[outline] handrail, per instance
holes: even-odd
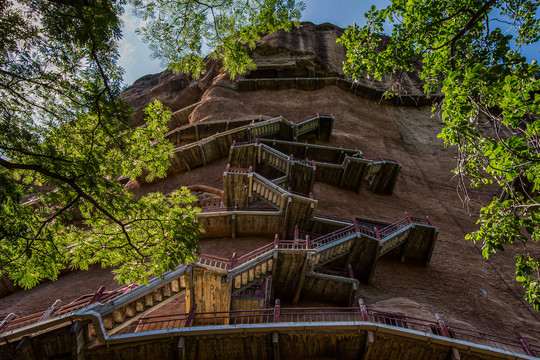
[[[272,242],[250,252],[238,258],[237,259],[236,266],[234,267],[237,267],[248,262],[252,260],[273,250],[275,245],[274,242]]]
[[[390,326],[415,330],[441,337],[441,324],[437,321],[424,319],[401,314],[358,307],[330,307],[326,308],[312,307],[304,308],[282,308],[276,313],[275,308],[195,313],[191,327],[208,326],[239,325],[248,325],[280,322],[295,323],[342,322],[363,322],[384,324]],[[448,325],[449,334],[451,338],[489,346],[501,350],[522,354],[527,354],[519,340],[484,333],[474,330],[464,329]],[[188,314],[184,313],[145,317],[131,324],[128,332],[141,332],[153,330],[166,330],[184,327]],[[539,345],[529,344],[532,350],[540,349]]]
[[[196,262],[201,265],[214,267],[217,268],[224,270],[230,270],[231,268],[231,260],[216,256],[204,253],[200,253],[199,255],[198,253],[199,260]]]
[[[259,207],[255,208],[249,207],[213,207],[201,208],[201,212],[199,214],[203,213],[222,212],[268,212],[279,213],[279,212],[276,208],[268,206],[266,207]]]
[[[355,231],[354,226],[349,226],[344,228],[343,228],[322,236],[318,238],[312,240],[312,244],[316,247],[320,247],[338,240],[348,235],[355,233]]]

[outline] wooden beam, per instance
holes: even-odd
[[[178,359],[182,360],[186,359],[186,352],[185,337],[180,337],[178,343],[177,347],[178,349]]]
[[[279,333],[275,332],[272,332],[272,341],[273,355],[273,359],[276,360],[280,360],[279,345]]]
[[[32,359],[40,358],[40,356],[36,356],[31,340],[28,336],[24,336],[18,343],[16,347],[16,355],[15,359],[18,360],[34,360]]]
[[[70,329],[70,333],[75,337],[74,347],[72,349],[72,356],[74,355],[76,360],[84,360],[84,355],[85,347],[86,343],[84,335],[84,328],[80,320],[75,320],[72,325]]]
[[[447,360],[461,360],[460,354],[457,348],[451,347],[447,357]]]
[[[300,277],[297,284],[293,298],[293,305],[297,305],[298,302],[300,297],[303,286],[305,281],[307,270],[308,270],[311,258],[311,253],[307,253],[306,256],[305,260],[300,273]]]
[[[364,345],[362,353],[360,357],[361,360],[366,360],[370,359],[373,351],[374,345],[373,347],[374,341],[374,333],[371,331],[367,331],[366,334]]]

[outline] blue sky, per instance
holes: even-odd
[[[123,37],[120,43],[120,59],[119,64],[125,69],[124,80],[124,84],[130,85],[137,79],[145,75],[163,71],[165,68],[160,66],[159,61],[151,59],[151,53],[146,44],[142,42],[140,36],[135,34],[135,30],[140,24],[140,20],[131,14],[130,10],[127,9],[123,17],[124,24]],[[356,23],[360,25],[364,23],[364,18],[363,14],[368,11],[371,6],[376,5],[378,9],[384,7],[390,3],[390,0],[374,0],[370,1],[352,0],[305,0],[306,7],[301,20],[313,22],[317,24],[327,22],[332,23],[344,28],[349,24]],[[540,58],[539,54],[540,52],[537,47],[533,48],[530,47],[523,52],[529,58]]]
[[[166,68],[160,66],[159,60],[151,60],[151,53],[147,46],[135,32],[140,23],[139,19],[132,15],[130,10],[127,9],[123,17],[124,25],[123,38],[120,43],[120,64],[125,70],[124,79],[124,83],[130,85],[137,79],[147,74],[157,73],[162,71]],[[380,8],[391,2],[388,0],[366,1],[352,0],[305,0],[306,6],[302,19],[304,21],[310,21],[317,24],[321,23],[328,22],[344,27],[355,22],[358,24],[363,24],[363,14],[368,11],[373,3]]]

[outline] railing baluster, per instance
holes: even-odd
[[[278,299],[276,299],[274,309],[274,322],[280,322],[280,300]]]
[[[518,340],[525,351],[527,355],[533,356],[536,357],[536,354],[526,340],[522,338],[519,332],[518,331],[514,331],[514,335]]]

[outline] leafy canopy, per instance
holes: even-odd
[[[391,5],[379,11],[374,7],[366,14],[367,24],[362,27],[350,25],[340,40],[347,50],[347,62],[344,67],[345,73],[357,79],[366,74],[380,80],[386,76],[420,69],[419,74],[424,84],[424,92],[429,96],[441,94],[445,96],[433,112],[440,112],[445,126],[439,135],[447,146],[457,146],[458,160],[455,172],[459,181],[458,187],[465,203],[469,201],[468,188],[496,184],[500,193],[480,210],[479,229],[466,237],[471,240],[483,242],[482,254],[485,258],[511,244],[520,243],[523,250],[516,258],[516,274],[526,291],[525,298],[540,311],[540,257],[537,243],[540,238],[540,100],[539,66],[535,60],[529,61],[520,54],[520,47],[537,43],[540,38],[540,21],[538,17],[538,1],[530,0],[515,1],[451,0],[442,2],[434,0],[393,0]],[[398,94],[401,86],[398,76],[389,86],[388,95]],[[391,37],[383,36],[385,25],[391,25]]]
[[[166,175],[173,146],[163,138],[171,113],[157,101],[148,106],[145,126],[134,128],[131,121],[131,110],[119,97],[123,70],[117,66],[118,42],[121,37],[120,18],[127,0],[0,0],[0,274],[8,274],[19,286],[32,287],[44,278],[55,279],[63,268],[87,269],[93,263],[113,267],[120,282],[143,282],[151,275],[158,275],[194,258],[200,226],[196,216],[198,209],[191,205],[197,200],[184,188],[168,195],[152,194],[137,198],[118,181],[123,177],[152,179]],[[255,67],[247,54],[263,34],[281,29],[289,30],[297,24],[303,4],[290,0],[153,1],[130,0],[146,24],[140,31],[152,44],[155,54],[176,71],[190,72],[197,76],[205,72],[204,53],[213,48],[212,57],[223,61],[224,68],[234,76]]]
[[[146,127],[131,127],[131,109],[119,99],[122,71],[116,65],[120,27],[119,16],[122,11],[119,3],[96,0],[64,1],[27,1],[23,3],[10,0],[0,3],[0,272],[9,275],[19,286],[32,287],[44,278],[55,279],[63,268],[87,269],[90,264],[98,263],[115,268],[118,280],[123,282],[144,281],[148,276],[159,275],[194,257],[199,229],[195,208],[191,205],[195,200],[185,188],[166,197],[161,194],[150,194],[137,199],[118,180],[121,175],[133,179],[147,173],[147,180],[166,175],[172,145],[162,137],[171,113],[157,101],[147,107]]]
[[[290,31],[293,26],[299,26],[300,12],[305,8],[304,3],[293,0],[212,0],[200,1],[134,0],[136,12],[146,23],[139,31],[149,43],[155,57],[160,59],[176,72],[190,73],[197,78],[206,71],[205,58],[209,52],[212,58],[221,60],[224,68],[233,78],[256,67],[249,55],[249,50],[252,50],[263,35],[280,30]]]

